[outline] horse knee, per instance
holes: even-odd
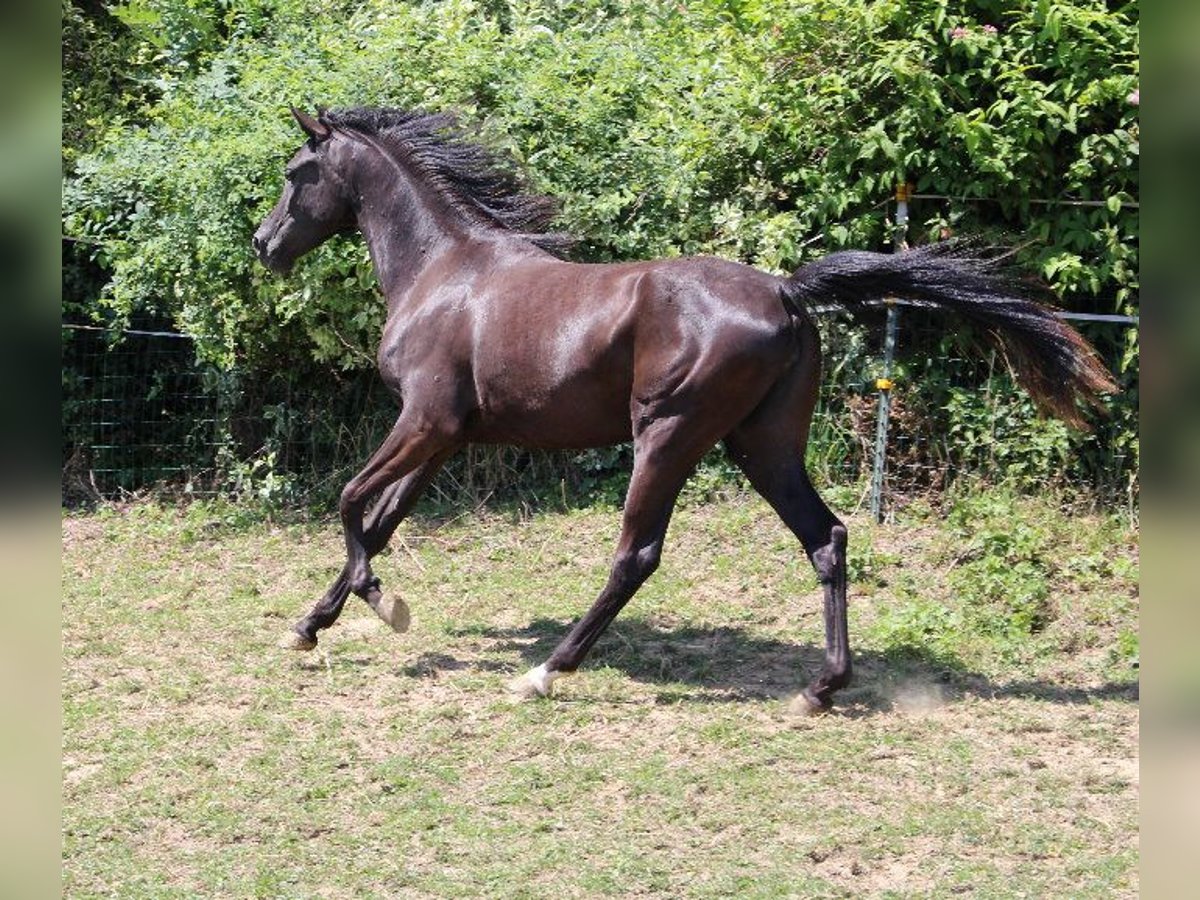
[[[640,582],[644,581],[658,569],[661,558],[661,545],[657,543],[638,551],[636,555],[636,572]]]
[[[632,551],[625,551],[619,554],[613,566],[614,580],[625,590],[635,590],[658,569],[661,558],[661,545],[657,543]]]
[[[362,491],[356,483],[357,478],[346,484],[340,494],[338,504],[339,514],[344,521],[362,505],[363,501]]]

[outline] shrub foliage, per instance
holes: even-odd
[[[1136,313],[1138,298],[1138,5],[1100,0],[1054,2],[790,0],[446,0],[437,3],[388,0],[129,0],[108,9],[76,0],[64,6],[64,221],[80,268],[97,265],[102,277],[77,278],[66,301],[72,312],[117,325],[146,316],[165,318],[197,338],[204,358],[251,372],[281,365],[370,368],[383,314],[362,240],[341,238],[317,250],[284,281],[268,275],[253,259],[248,238],[277,197],[284,161],[300,140],[287,105],[386,105],[461,110],[526,167],[536,188],[560,198],[562,226],[580,236],[579,256],[597,260],[703,253],[732,257],[780,272],[839,247],[890,247],[894,185],[909,182],[920,199],[912,201],[911,242],[949,233],[983,233],[1016,245],[1021,263],[1045,279],[1068,309]],[[1101,334],[1102,348],[1132,394],[1136,388],[1136,330]],[[1136,444],[1136,406],[1118,400],[1113,428]],[[962,399],[924,389],[919,403],[942,417]],[[120,72],[120,91],[98,92],[95,80],[100,69]]]

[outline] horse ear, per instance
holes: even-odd
[[[330,136],[331,132],[329,126],[295,107],[291,107],[292,114],[304,132],[317,142],[324,140]]]

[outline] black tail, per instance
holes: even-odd
[[[895,254],[850,251],[834,253],[799,269],[789,280],[785,292],[789,301],[809,306],[832,303],[856,314],[886,298],[899,298],[915,305],[949,310],[982,327],[1005,354],[1017,379],[1045,411],[1077,426],[1086,427],[1078,400],[1102,409],[1100,394],[1116,390],[1107,370],[1087,341],[1048,307],[1030,298],[1029,287],[1005,275],[995,260],[973,256],[960,245],[949,241]]]

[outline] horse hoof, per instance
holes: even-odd
[[[547,692],[543,693],[539,686],[531,679],[527,673],[507,683],[506,689],[509,696],[515,701],[525,701],[538,699],[548,696]]]
[[[278,646],[283,649],[298,651],[312,651],[317,645],[317,641],[306,637],[294,631],[290,631],[279,641]]]
[[[829,713],[832,704],[824,704],[810,697],[806,692],[802,692],[791,701],[788,707],[789,714],[801,717],[812,717]]]
[[[548,672],[544,664],[530,670],[524,674],[508,683],[507,688],[509,695],[518,700],[528,700],[549,697],[552,691],[552,684],[555,679],[565,673],[555,672]]]
[[[402,599],[394,599],[380,596],[372,605],[377,615],[397,633],[403,633],[408,630],[411,622],[411,615],[407,605]]]

